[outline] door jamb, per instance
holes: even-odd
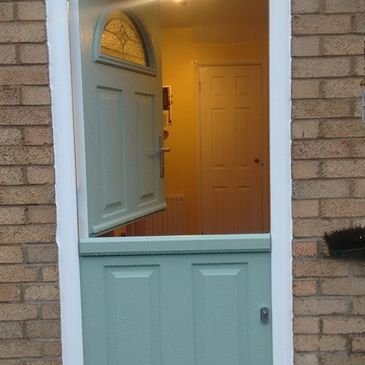
[[[75,40],[75,27],[77,14],[72,11],[69,20],[68,8],[68,0],[46,0],[48,40],[50,67],[50,83],[52,95],[52,119],[54,136],[56,183],[57,227],[57,242],[59,251],[60,288],[63,365],[83,365],[83,357],[80,284],[79,279],[79,262],[78,245],[79,235],[86,227],[78,226],[77,195],[76,169],[75,132],[73,128],[73,120],[80,117],[79,113],[75,113],[72,95],[79,100],[80,91],[73,87],[81,75],[81,70],[71,68],[71,62],[75,62],[74,53],[70,57],[70,36]],[[273,365],[293,365],[292,294],[291,249],[292,231],[291,206],[291,176],[290,127],[291,115],[291,62],[290,45],[291,31],[290,0],[270,0],[270,6],[270,165],[271,213],[272,264],[273,361]],[[70,20],[73,30],[68,29]]]

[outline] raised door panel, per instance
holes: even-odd
[[[246,300],[248,283],[247,270],[246,264],[207,264],[205,265],[193,265],[194,300],[195,344],[196,365],[219,365],[227,363],[234,365],[247,364],[248,347],[247,349],[248,339],[247,312],[247,302]]]
[[[125,121],[123,116],[122,91],[99,87],[97,88],[98,100],[98,115],[100,150],[99,153],[101,173],[101,198],[102,204],[101,211],[103,216],[99,218],[105,219],[123,212],[126,208],[126,194],[124,190],[126,180],[124,176],[125,166],[125,151],[123,150],[124,140]],[[115,166],[120,166],[120,168],[115,168]]]
[[[105,279],[106,283],[105,296],[107,300],[106,309],[106,315],[108,330],[108,357],[111,364],[115,365],[124,364],[135,365],[146,364],[157,365],[161,363],[160,324],[160,276],[159,265],[153,266],[132,267],[130,266],[114,266],[105,268]]]
[[[144,206],[149,204],[157,199],[156,192],[156,178],[157,176],[159,159],[157,138],[158,134],[155,117],[155,104],[153,95],[136,94],[136,126],[137,130],[135,147],[136,149],[137,169],[136,184],[138,184],[138,206]]]

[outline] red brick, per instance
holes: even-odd
[[[295,260],[293,263],[293,272],[294,276],[299,277],[335,277],[339,276],[339,277],[348,275],[349,271],[347,263],[339,261],[326,259],[320,260]]]
[[[42,284],[40,285],[33,285],[25,288],[24,292],[24,296],[25,300],[36,301],[51,301],[58,300],[59,298],[59,293],[58,286],[53,284]]]
[[[348,197],[350,194],[350,188],[349,181],[343,180],[316,180],[298,180],[293,182],[293,195],[294,199],[307,199],[330,198],[337,198]]]
[[[320,122],[316,120],[299,120],[301,121],[296,121],[292,122],[292,139],[308,139],[319,138],[320,136]]]
[[[365,177],[365,160],[357,160],[353,159],[353,160],[347,159],[349,160],[341,160],[333,161],[335,160],[324,161],[322,165],[322,175],[325,177],[335,178],[344,177],[344,178],[351,177]]]
[[[307,78],[330,77],[342,77],[351,75],[351,61],[349,58],[337,57],[326,58],[324,57],[315,57],[311,58],[308,57],[304,58],[294,58],[292,65],[292,74],[293,78]]]
[[[0,45],[0,64],[6,65],[10,65],[16,63],[16,55],[15,46],[11,44],[2,44],[4,45]]]
[[[25,106],[20,106],[18,107],[12,107],[0,108],[0,125],[47,125],[51,124],[51,112],[50,107],[46,106],[33,107]]]
[[[31,267],[27,267],[22,265],[0,265],[0,282],[6,283],[19,282],[32,282],[37,281],[38,275],[38,268]]]
[[[325,120],[321,122],[321,126],[322,136],[328,138],[340,138],[347,137],[345,138],[354,137],[365,137],[365,124],[359,119],[344,119],[342,120]]]
[[[55,225],[51,224],[47,224],[37,225],[33,225],[11,226],[2,226],[2,229],[0,231],[0,243],[10,244],[15,243],[35,243],[46,242],[50,243],[55,241]]]
[[[292,34],[332,34],[349,33],[351,30],[351,15],[295,15],[292,20]]]
[[[43,245],[34,245],[26,246],[26,250],[29,264],[30,263],[52,263],[57,262],[57,247],[55,244],[49,245],[41,244]]]
[[[319,201],[317,200],[294,200],[292,203],[293,217],[315,217],[319,216]]]
[[[6,2],[4,3],[0,3],[0,22],[11,21],[14,19],[14,10],[13,3],[9,2],[10,3]]]
[[[307,219],[294,219],[294,235],[299,238],[301,237],[305,238],[306,237],[322,237],[326,232],[330,232],[337,229],[348,228],[350,224],[350,220],[348,219],[315,219],[309,218],[311,219],[305,218]]]
[[[293,57],[298,56],[306,56],[304,57],[313,56],[318,56],[320,53],[320,37],[316,36],[306,36],[304,37],[294,37],[292,40],[292,55]]]
[[[35,206],[30,206],[27,213],[28,217],[28,222],[31,223],[56,223],[56,207],[53,205],[37,205]]]
[[[38,306],[35,304],[13,303],[0,303],[0,321],[19,321],[23,320],[36,319],[38,316]]]
[[[342,314],[348,313],[349,309],[349,304],[348,300],[342,299],[336,299],[318,298],[314,299],[310,298],[300,299],[296,298],[294,301],[294,315],[311,316],[316,316]]]
[[[55,174],[54,167],[52,166],[30,166],[25,169],[27,170],[26,171],[27,179],[30,184],[52,184],[52,186],[55,182]]]
[[[293,256],[296,257],[313,257],[317,256],[318,252],[318,243],[315,241],[297,241],[297,240],[293,242]]]
[[[349,278],[331,278],[333,279],[328,278],[322,280],[320,285],[322,293],[326,295],[354,295],[358,296],[361,295],[365,295],[365,278],[347,277]]]
[[[21,291],[18,285],[10,284],[0,284],[0,302],[10,302],[19,301],[21,297]]]
[[[18,322],[0,322],[0,340],[9,339],[13,339],[22,338],[23,336],[23,328],[22,323]]]
[[[19,224],[24,224],[25,222],[25,208],[23,207],[11,206],[0,206],[0,225]]]
[[[336,334],[365,333],[365,318],[357,317],[352,318],[327,318],[323,319],[323,333],[328,334]]]
[[[363,37],[360,35],[337,35],[333,36],[326,36],[321,38],[321,42],[322,48],[321,46],[322,55],[347,55],[345,56],[352,55],[362,55],[363,51]]]
[[[29,357],[42,356],[42,351],[41,342],[32,341],[28,340],[11,340],[5,341],[5,340],[0,342],[0,353],[2,358],[14,358]]]
[[[300,0],[294,0],[296,1],[292,1],[292,12],[293,14],[300,13],[318,13],[319,11],[319,1],[317,0],[308,0],[304,1]]]
[[[9,264],[22,263],[23,261],[23,255],[21,246],[0,246],[0,264]],[[0,269],[0,274],[1,272],[1,267]]]
[[[312,296],[316,294],[317,294],[317,282],[314,280],[299,280],[295,279],[293,283],[293,292],[294,296],[303,297]]]
[[[43,66],[6,66],[0,68],[0,85],[29,85],[48,84],[48,71],[47,67]],[[0,33],[1,35],[1,28]]]
[[[299,119],[331,118],[348,117],[354,117],[351,101],[346,99],[336,99],[334,100],[330,99],[322,100],[318,99],[314,100],[300,100],[296,99],[298,100],[293,100],[292,107],[292,117]]]
[[[28,321],[26,324],[26,333],[27,337],[32,338],[59,338],[60,336],[60,322],[56,320],[38,320],[34,321]]]
[[[20,129],[11,127],[12,128],[1,128],[0,126],[0,144],[3,145],[20,145],[23,141],[23,137],[22,132]]]
[[[22,87],[22,104],[25,105],[49,105],[50,103],[50,91],[48,87],[40,86],[30,86],[26,87]]]
[[[42,126],[44,127],[26,127],[24,130],[24,143],[27,145],[52,145],[53,141],[52,136],[52,131],[51,127],[46,127]]]
[[[318,161],[293,161],[292,164],[292,175],[293,179],[303,179],[318,178],[319,176],[320,162]]]
[[[45,185],[43,186],[29,186],[7,187],[0,187],[0,204],[52,204],[54,201],[54,187],[49,185]]]
[[[53,151],[51,147],[45,146],[0,146],[0,164],[5,165],[21,165],[36,164],[45,165],[53,163]]]
[[[60,317],[60,308],[59,303],[46,303],[41,306],[41,318],[46,319],[59,319]]]
[[[44,2],[42,1],[33,1],[31,2],[28,1],[24,2],[17,2],[18,18],[20,20],[44,20],[45,18],[45,9]]]
[[[3,87],[1,88],[0,89],[0,106],[5,105],[15,105],[19,104],[19,93],[17,88],[7,87]]]
[[[355,314],[360,314],[365,315],[365,297],[360,297],[356,298],[356,296],[353,300],[352,307],[352,312]]]
[[[295,365],[317,365],[319,364],[318,359],[316,354],[306,353],[295,353],[294,357]]]
[[[325,80],[321,83],[321,87],[323,91],[323,96],[326,98],[348,98],[357,97],[362,94],[361,79],[359,78],[346,78],[344,79],[335,79]]]
[[[47,267],[42,269],[41,271],[42,281],[47,282],[57,282],[59,278],[58,275],[58,267],[56,266],[49,266]]]
[[[46,33],[44,24],[40,23],[30,23],[12,22],[7,23],[0,23],[0,42],[5,43],[17,42],[21,43],[26,42],[44,42],[46,39]]]
[[[20,55],[20,59],[21,63],[26,64],[43,64],[47,63],[48,59],[48,52],[46,44],[23,44],[25,45],[20,45],[19,49]]]
[[[297,334],[319,334],[320,330],[319,318],[303,317],[296,317],[294,320],[294,333]]]
[[[24,178],[23,171],[21,167],[8,167],[0,166],[0,185],[18,185],[23,184],[24,180]]]
[[[363,337],[355,337],[352,342],[352,348],[353,352],[365,352],[365,337],[361,336]]]
[[[325,5],[324,9],[326,13],[351,13],[364,12],[365,10],[365,3],[361,0],[325,0]]]

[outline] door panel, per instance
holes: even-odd
[[[164,208],[163,181],[159,173],[159,134],[162,129],[162,88],[160,59],[159,18],[159,4],[151,2],[133,11],[133,19],[139,19],[134,24],[141,27],[137,30],[151,41],[146,46],[146,51],[154,66],[153,72],[138,65],[129,69],[124,62],[119,68],[117,61],[111,61],[105,56],[101,63],[95,61],[94,54],[100,47],[100,33],[104,28],[103,19],[109,19],[107,15],[126,10],[124,5],[130,3],[110,0],[79,0],[84,116],[84,131],[86,163],[89,232],[94,235]]]
[[[117,239],[95,239],[91,242],[84,241],[83,245],[105,245],[105,253],[112,245],[116,251],[102,256],[91,256],[91,251],[84,250],[81,259],[81,276],[83,308],[85,363],[89,365],[139,365],[144,364],[175,365],[271,365],[271,323],[263,324],[260,320],[260,307],[270,306],[270,291],[268,278],[270,274],[270,238],[266,235],[245,237],[241,236],[196,238],[189,237],[161,238],[155,237],[149,245],[144,238],[129,240],[134,247],[128,245],[128,241]],[[181,254],[184,247],[188,248]]]
[[[131,266],[117,266],[105,267],[105,297],[107,298],[106,307],[106,318],[108,330],[107,342],[109,348],[114,350],[108,352],[111,364],[147,364],[156,365],[161,363],[160,324],[160,299],[158,294],[160,290],[160,277],[159,266]]]
[[[214,67],[200,67],[201,97],[201,141],[202,211],[203,233],[207,234],[238,233],[257,233],[263,231],[262,180],[262,124],[261,99],[262,95],[261,82],[261,66],[214,66]]]

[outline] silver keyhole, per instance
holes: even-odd
[[[269,308],[267,307],[262,307],[260,310],[260,317],[261,321],[263,324],[267,324],[269,321]]]

